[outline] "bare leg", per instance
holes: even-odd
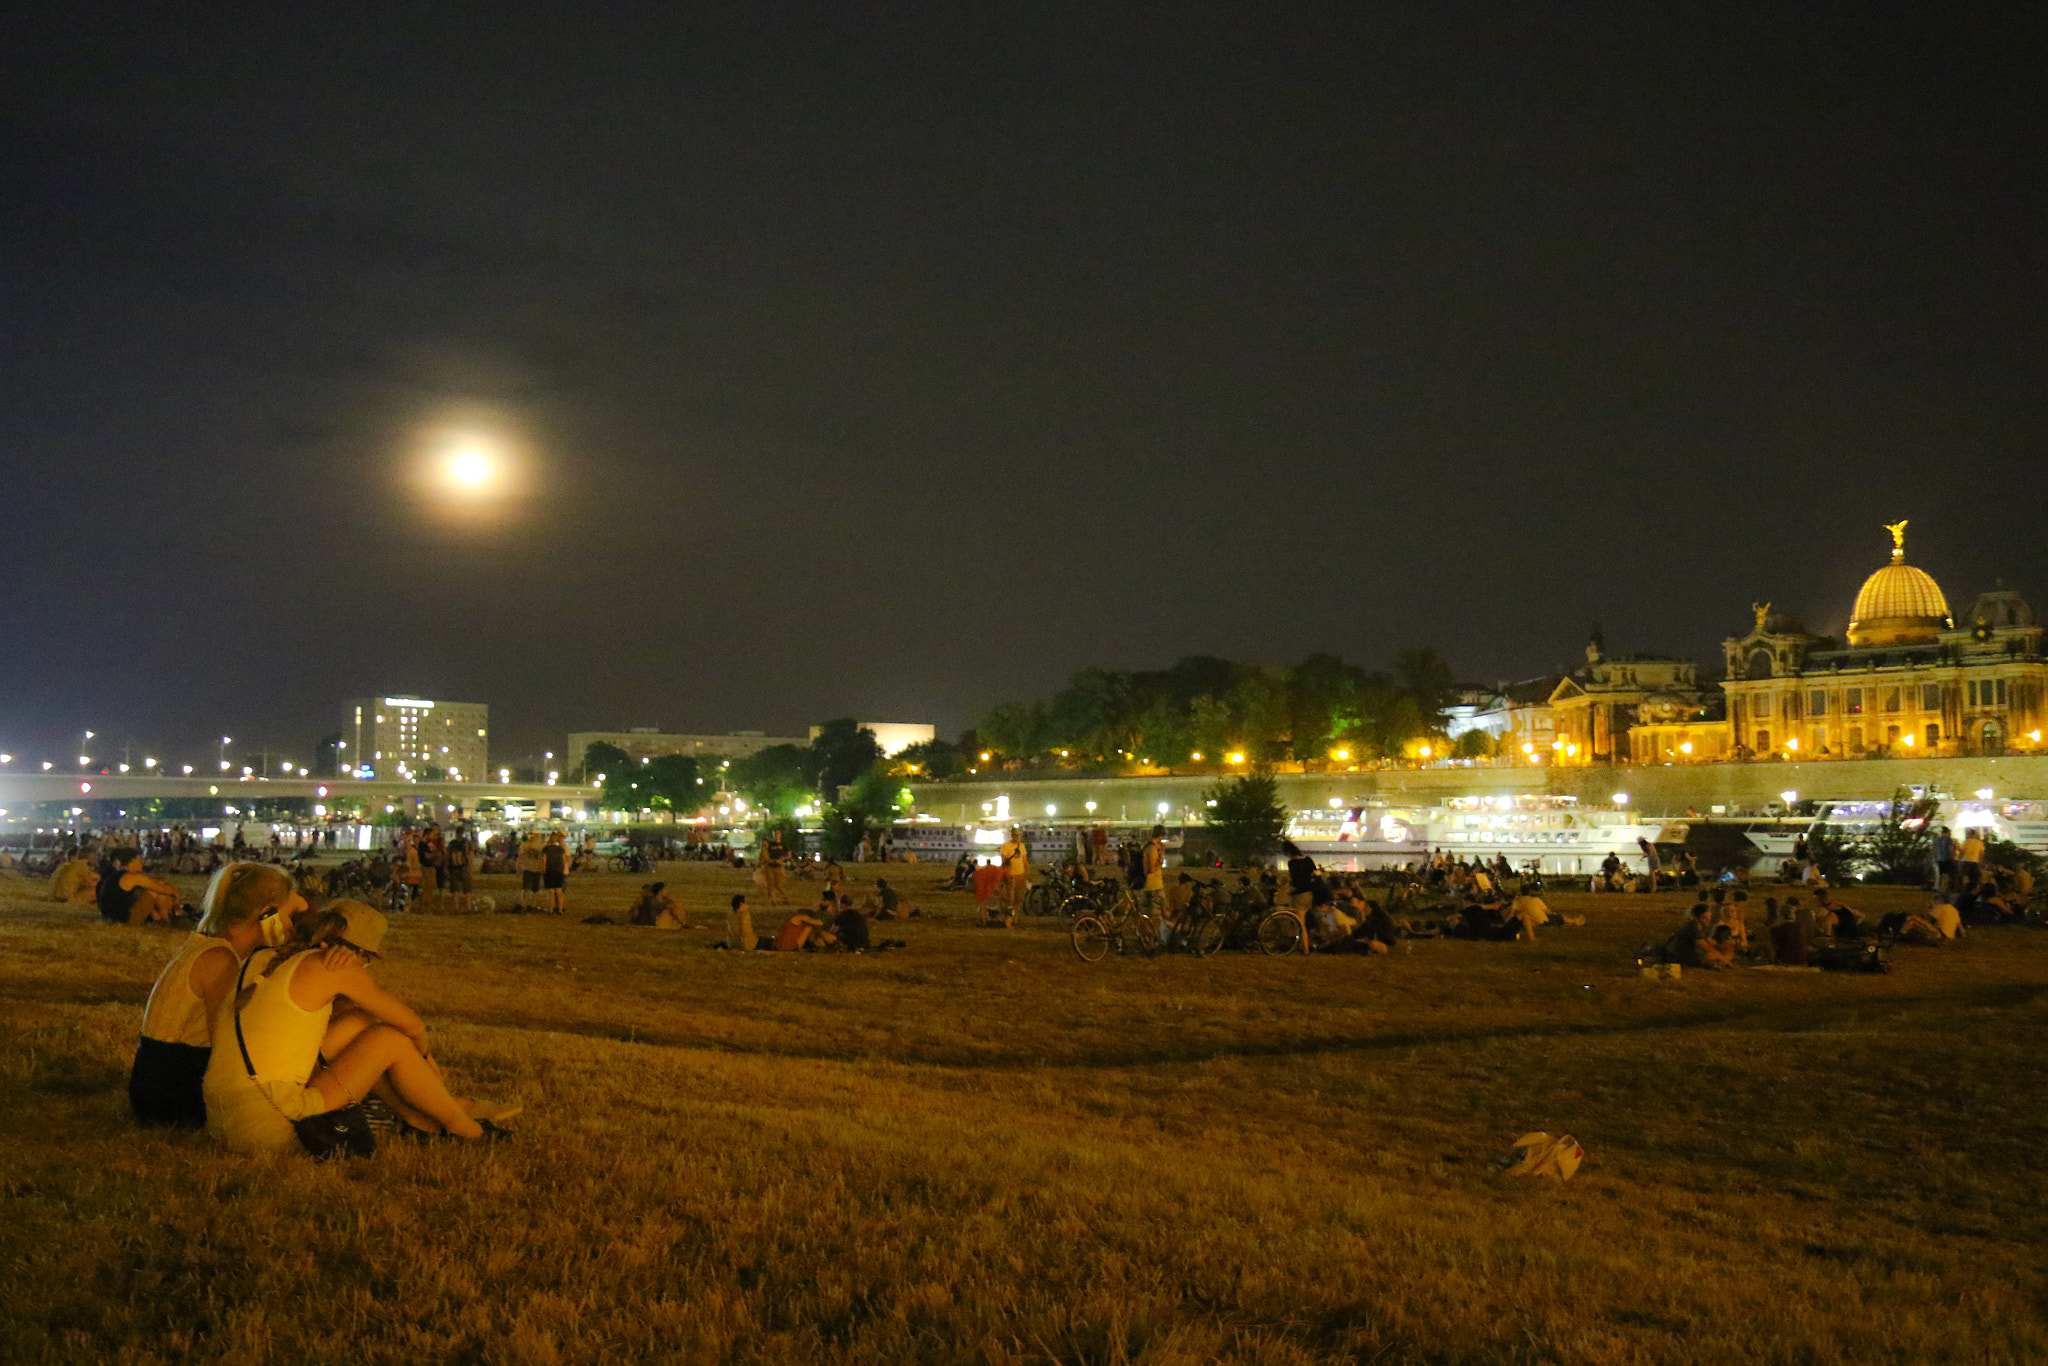
[[[481,1137],[482,1129],[449,1093],[437,1068],[419,1053],[410,1038],[390,1026],[381,1024],[366,1029],[313,1077],[311,1083],[332,1108],[358,1101],[370,1093],[379,1079],[388,1076],[401,1103],[424,1114],[446,1132],[467,1138]]]

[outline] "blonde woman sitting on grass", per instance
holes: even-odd
[[[291,917],[289,935],[276,947],[256,948],[238,972],[239,989],[228,994],[213,1025],[217,1041],[204,1082],[208,1130],[238,1152],[280,1151],[296,1146],[295,1121],[355,1103],[375,1093],[417,1133],[477,1140],[510,1136],[492,1121],[474,1119],[448,1090],[432,1054],[424,1022],[403,1002],[374,983],[363,965],[336,970],[316,950],[339,944],[374,959],[386,925],[386,917],[365,904],[344,899],[320,911],[300,911]],[[337,1013],[336,1000],[345,997],[350,1007]]]
[[[262,944],[265,914],[288,916],[307,908],[289,877],[273,866],[247,862],[228,865],[217,871],[202,899],[203,920],[158,977],[150,995],[129,1083],[130,1106],[138,1125],[199,1128],[206,1123],[203,1084],[212,1052],[213,1025],[243,959]],[[361,962],[349,949],[330,947],[325,964],[338,970]]]
[[[74,852],[55,869],[50,877],[49,892],[51,899],[72,904],[91,904],[95,902],[99,876],[92,863],[81,853]]]

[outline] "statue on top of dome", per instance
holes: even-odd
[[[1759,604],[1753,602],[1752,607],[1755,617],[1755,629],[1757,633],[1763,633],[1766,628],[1766,623],[1772,604],[1768,602]]]
[[[1896,524],[1885,524],[1885,529],[1890,533],[1894,541],[1893,563],[1903,562],[1903,543],[1905,530],[1909,524],[1909,519],[1903,519]]]

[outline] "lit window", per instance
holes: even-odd
[[[1860,715],[1863,711],[1863,690],[1859,688],[1850,688],[1845,691],[1845,713],[1852,715]]]

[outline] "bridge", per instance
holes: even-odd
[[[332,813],[376,815],[390,808],[409,814],[473,814],[483,802],[512,802],[531,808],[538,819],[594,808],[599,790],[592,784],[498,782],[494,781],[367,779],[320,777],[257,777],[82,773],[0,773],[0,809],[14,810],[34,804],[124,802],[177,799],[213,802],[245,808],[257,803],[296,799],[328,806]]]

